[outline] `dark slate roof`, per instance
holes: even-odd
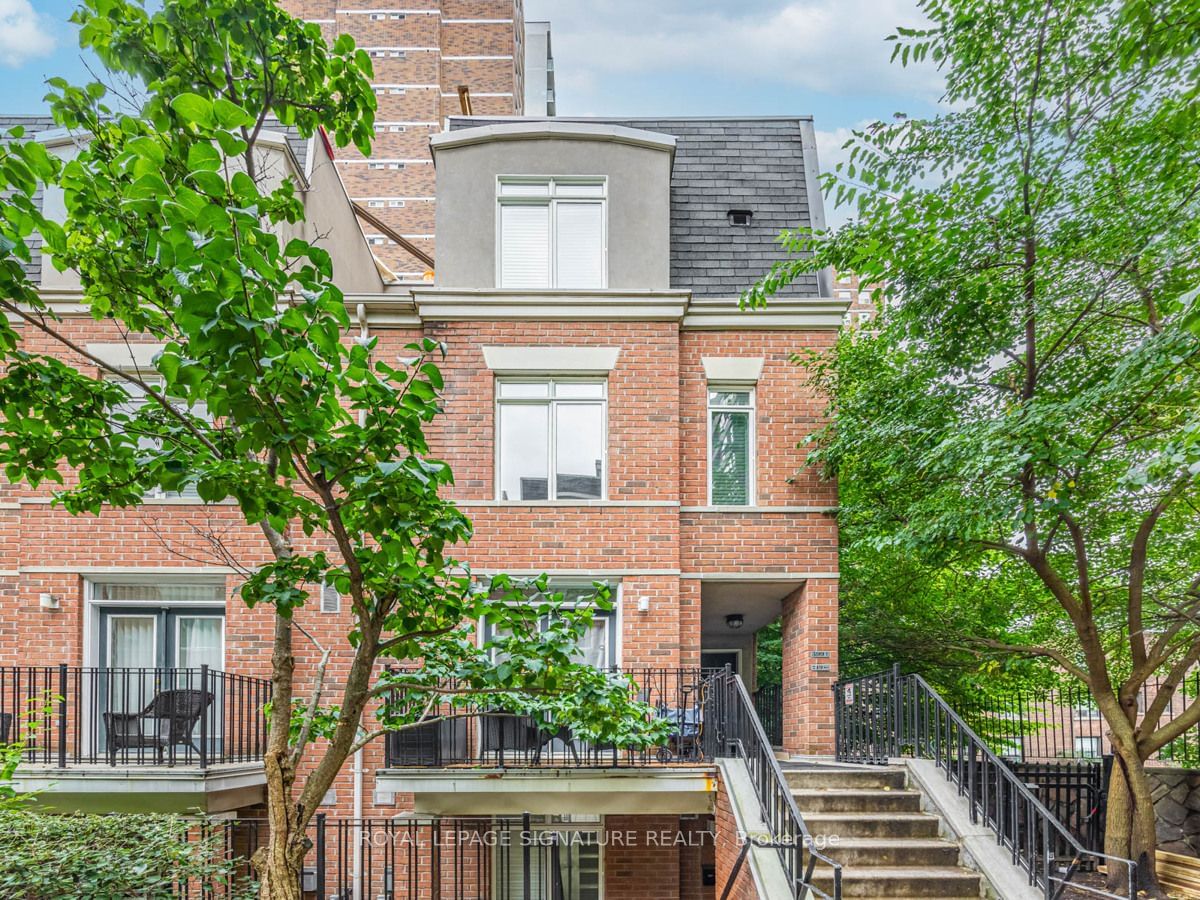
[[[584,118],[556,117],[552,121],[603,122],[675,136],[676,152],[671,185],[671,286],[690,290],[696,298],[732,298],[751,286],[783,254],[776,240],[783,230],[815,224],[824,225],[823,208],[815,173],[806,172],[806,157],[815,161],[815,147],[811,147],[812,123],[809,117],[732,118]],[[821,296],[817,275],[805,275],[779,293],[783,297]],[[452,117],[451,130],[516,121],[512,118]],[[727,214],[734,209],[753,212],[750,226],[731,226]]]
[[[28,138],[37,133],[58,127],[50,116],[40,116],[0,115],[0,142],[7,140],[7,132],[15,126],[23,126],[25,130],[24,138]],[[40,283],[42,258],[40,251],[40,237],[36,234],[30,236],[27,242],[31,250],[31,261],[24,266],[29,279],[34,283]],[[40,188],[34,198],[40,208],[42,197]]]

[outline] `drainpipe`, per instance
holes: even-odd
[[[352,885],[353,889],[353,900],[363,900],[362,893],[362,873],[363,851],[362,843],[363,833],[362,825],[363,811],[363,749],[360,748],[354,755],[353,774],[353,816],[355,823],[354,836],[353,871]]]
[[[363,900],[362,894],[363,832],[362,826],[363,812],[363,749],[361,748],[354,753],[353,774],[353,800],[354,838],[352,892],[353,900]],[[358,303],[356,309],[356,316],[360,329],[360,339],[365,342],[369,336],[367,313],[365,303]],[[358,417],[360,427],[365,425],[366,410],[360,410]],[[363,730],[360,725],[358,738],[362,737]]]

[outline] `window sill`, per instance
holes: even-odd
[[[456,505],[463,508],[478,507],[521,508],[550,508],[564,507],[568,508],[609,507],[678,507],[680,502],[671,500],[617,500],[607,499],[585,500],[472,500],[455,500]]]

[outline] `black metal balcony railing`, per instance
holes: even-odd
[[[106,764],[111,766],[176,765],[206,767],[210,765],[261,760],[266,743],[265,705],[270,698],[270,681],[207,668],[115,668],[64,666],[0,667],[0,742],[24,741],[26,762],[62,768],[73,765]]]
[[[702,671],[698,668],[648,669],[611,669],[612,674],[628,676],[637,687],[638,697],[674,726],[671,738],[661,746],[632,749],[588,742],[572,734],[568,727],[541,727],[530,716],[516,715],[488,707],[486,698],[462,706],[447,701],[430,709],[422,723],[387,735],[386,764],[392,768],[422,768],[452,766],[522,767],[600,767],[639,766],[700,761]],[[441,687],[453,690],[452,681]]]

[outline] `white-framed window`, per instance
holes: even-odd
[[[708,384],[709,503],[715,506],[734,506],[753,505],[755,496],[754,472],[755,466],[755,387],[740,385],[720,385]]]
[[[573,661],[604,669],[616,667],[619,662],[618,625],[617,610],[620,606],[620,583],[608,582],[613,600],[613,610],[598,610],[594,613],[591,625],[579,639],[575,652],[572,656]],[[550,593],[562,595],[562,606],[574,608],[586,603],[595,596],[596,589],[592,581],[583,582],[575,580],[564,582],[555,579],[549,585]],[[485,639],[491,639],[495,633],[485,622],[483,633]],[[550,619],[542,619],[539,628],[543,630],[548,627]],[[537,602],[540,595],[530,593],[529,602]]]
[[[140,408],[152,402],[142,385],[114,375],[111,380],[119,384],[129,398],[112,411],[134,416]],[[189,484],[179,491],[165,491],[160,488],[155,488],[147,492],[145,496],[149,499],[199,499],[198,491],[193,484]],[[200,403],[189,407],[181,400],[174,400],[171,405],[177,409],[186,411],[205,420],[210,420],[205,403]],[[141,382],[158,391],[163,385],[162,377],[154,375],[150,376],[140,375]],[[154,438],[140,435],[137,440],[139,447],[152,448],[157,447],[159,442]]]
[[[502,288],[527,288],[592,289],[605,287],[607,283],[607,232],[606,209],[607,181],[602,177],[576,178],[540,178],[503,176],[498,179],[497,252],[497,284]]]
[[[602,378],[501,378],[496,380],[496,498],[509,501],[602,499],[606,496],[607,460],[607,382]]]
[[[1074,707],[1074,714],[1077,719],[1088,720],[1093,720],[1101,718],[1100,710],[1093,704],[1082,704]]]
[[[1083,736],[1074,738],[1074,752],[1077,757],[1088,758],[1100,758],[1102,754],[1101,739],[1099,736]]]
[[[508,833],[497,841],[492,864],[493,891],[498,896],[522,896],[525,882],[525,858],[529,859],[529,884],[531,900],[550,900],[554,897],[563,896],[580,900],[603,900],[603,826],[601,817],[564,816],[535,817],[531,820],[527,854],[520,822],[510,820],[505,823]]]

